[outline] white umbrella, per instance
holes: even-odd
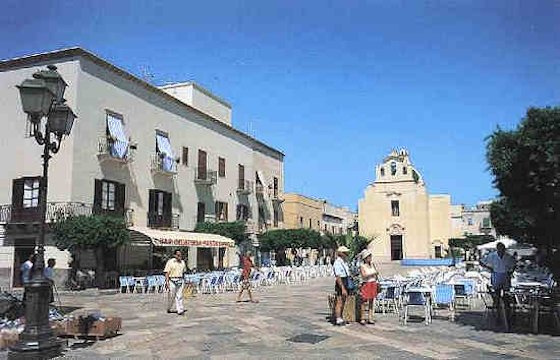
[[[514,240],[507,238],[506,239],[502,239],[491,242],[484,244],[476,246],[478,250],[491,249],[495,249],[498,243],[500,242],[504,244],[506,248],[508,248],[518,243]]]

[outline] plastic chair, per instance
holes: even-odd
[[[404,297],[404,308],[402,320],[403,325],[407,325],[409,308],[414,306],[418,307],[422,307],[424,310],[425,324],[428,325],[432,322],[431,313],[431,307],[428,300],[422,292],[413,291],[411,292],[407,292]]]
[[[439,284],[435,286],[434,301],[434,307],[438,307],[445,306],[449,309],[450,313],[450,320],[453,321],[455,320],[455,292],[453,284]]]

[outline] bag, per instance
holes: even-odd
[[[347,278],[346,276],[346,289],[348,292],[352,292],[352,291],[356,290],[356,285],[352,277],[348,276]]]

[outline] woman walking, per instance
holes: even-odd
[[[360,267],[360,271],[362,279],[362,284],[360,290],[360,294],[362,302],[361,307],[361,318],[360,322],[362,325],[369,324],[374,324],[375,300],[377,296],[378,286],[377,279],[378,281],[378,272],[373,262],[371,251],[366,249],[361,253],[362,263]]]

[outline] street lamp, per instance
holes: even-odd
[[[18,343],[10,349],[9,359],[47,359],[59,355],[61,350],[61,344],[53,333],[49,323],[50,282],[44,275],[45,260],[44,255],[46,220],[48,178],[48,164],[52,154],[57,153],[60,147],[63,136],[69,135],[76,117],[70,107],[66,105],[63,96],[67,85],[58,72],[56,66],[50,64],[46,70],[40,70],[33,74],[33,79],[26,79],[18,87],[23,111],[27,114],[32,126],[31,132],[38,144],[43,146],[43,175],[40,182],[39,202],[41,221],[39,238],[37,242],[37,257],[33,267],[30,281],[24,285],[26,294],[25,305],[25,328]]]

